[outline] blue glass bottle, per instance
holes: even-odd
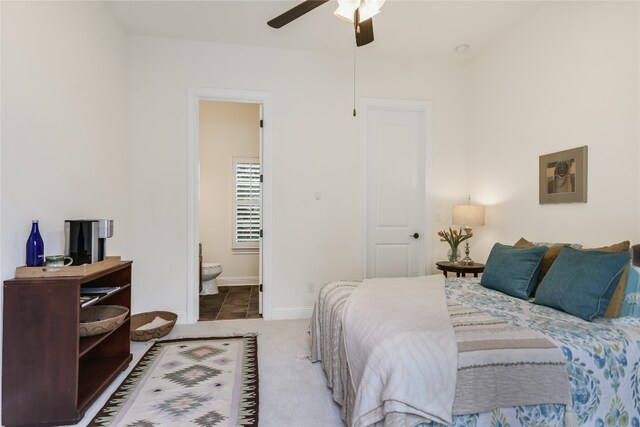
[[[40,266],[44,265],[44,243],[39,231],[38,220],[32,220],[32,226],[31,231],[26,244],[26,263],[27,267]]]

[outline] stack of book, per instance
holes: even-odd
[[[110,294],[116,291],[121,288],[118,285],[113,287],[82,287],[80,294],[80,306],[83,307],[87,306],[96,301],[100,298]]]

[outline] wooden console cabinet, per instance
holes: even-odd
[[[81,287],[121,287],[118,290],[95,301],[91,305],[101,304],[131,307],[131,261],[82,277],[61,277],[6,280],[4,284],[2,386],[2,424],[6,426],[23,425],[50,425],[75,424],[82,418],[90,405],[131,362],[129,315],[123,324],[109,333],[88,337],[79,337],[79,318],[81,309],[79,301]]]

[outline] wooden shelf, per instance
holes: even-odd
[[[2,424],[6,426],[21,425],[51,425],[74,424],[81,420],[87,408],[131,362],[130,343],[130,320],[129,316],[118,328],[105,334],[89,337],[79,337],[80,287],[96,287],[117,286],[121,288],[115,292],[101,297],[90,305],[119,305],[131,308],[131,262],[121,262],[117,265],[82,277],[20,278],[4,281],[3,331]]]
[[[80,413],[84,413],[90,405],[110,384],[119,374],[127,368],[132,359],[132,354],[125,356],[118,356],[106,358],[101,358],[97,364],[94,360],[88,360],[80,363],[79,371],[78,408]]]
[[[106,334],[84,337],[80,337],[79,344],[79,357],[81,357],[97,345],[119,330],[121,329],[119,328]],[[81,308],[81,310],[88,307],[100,304],[102,302],[107,298],[109,298],[109,304],[128,306],[124,304],[114,302],[117,298],[115,295],[120,292],[125,290],[131,286],[128,284],[115,292],[109,295],[104,296],[95,301],[91,304]],[[130,314],[125,321],[128,325]],[[127,326],[127,332],[129,329]]]

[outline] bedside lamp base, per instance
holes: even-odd
[[[469,257],[470,251],[469,244],[468,240],[464,243],[466,243],[465,250],[465,257],[459,262],[460,264],[469,266],[474,264],[474,261]]]

